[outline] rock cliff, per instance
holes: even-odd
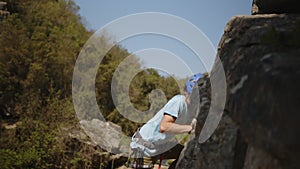
[[[300,85],[300,21],[299,8],[292,5],[298,4],[298,2],[292,0],[284,1],[279,0],[271,1],[266,1],[254,0],[253,6],[259,8],[255,15],[249,16],[236,16],[231,19],[226,26],[218,48],[218,55],[223,65],[226,76],[227,88],[227,95],[226,104],[223,116],[219,126],[209,140],[202,144],[198,143],[198,137],[206,117],[208,109],[210,90],[209,79],[204,80],[206,83],[199,82],[199,86],[201,101],[206,100],[206,103],[201,104],[195,138],[188,142],[185,151],[184,150],[176,167],[181,169],[185,168],[194,169],[202,168],[209,169],[258,169],[262,168],[283,169],[295,169],[300,167],[300,117],[298,105],[300,104],[300,97],[299,93]],[[213,79],[215,66],[210,76]]]

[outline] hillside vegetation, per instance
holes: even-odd
[[[0,22],[0,142],[0,168],[77,168],[79,163],[87,169],[91,163],[91,157],[87,154],[81,153],[69,147],[68,135],[64,129],[69,128],[78,128],[78,123],[72,102],[72,81],[73,69],[78,55],[82,47],[93,32],[86,29],[78,13],[79,7],[71,0],[7,0],[7,9],[11,14]],[[106,55],[99,69],[96,81],[96,94],[100,109],[106,119],[120,125],[127,135],[131,135],[140,124],[133,123],[120,115],[112,101],[110,89],[111,79],[116,68],[129,54],[123,47],[116,45]],[[148,98],[149,93],[154,89],[160,89],[165,92],[168,99],[181,91],[172,77],[163,77],[155,70],[150,69],[145,71],[141,71],[133,80],[130,87],[130,98],[136,108],[143,111],[149,109],[150,104]],[[142,67],[137,61],[136,66]],[[104,40],[110,36],[102,37]]]

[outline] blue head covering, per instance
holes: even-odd
[[[195,85],[196,85],[198,80],[204,76],[200,73],[193,75],[186,83],[186,89],[189,94],[191,94]]]

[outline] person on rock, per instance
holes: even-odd
[[[158,159],[176,159],[169,168],[175,168],[176,163],[182,150],[184,146],[176,142],[175,136],[179,134],[189,133],[193,133],[195,129],[196,121],[194,118],[192,113],[188,111],[188,107],[191,101],[190,99],[193,89],[197,84],[198,80],[204,76],[200,73],[191,77],[186,83],[184,89],[183,95],[177,95],[170,99],[163,108],[154,115],[149,121],[136,131],[132,137],[132,141],[129,145],[137,157],[134,159],[150,158],[154,162]],[[143,163],[135,161],[132,167],[135,168],[147,168],[146,166],[142,167]]]

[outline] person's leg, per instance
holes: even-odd
[[[182,150],[184,147],[183,145],[179,144],[178,144],[166,152],[164,153],[163,154],[163,158],[166,159],[178,159]]]
[[[169,167],[169,169],[175,169],[176,164],[181,152],[184,147],[183,145],[179,144],[178,144],[169,150],[159,155],[152,157],[151,157],[154,162],[155,162],[160,159],[164,159],[162,160],[169,159],[175,159]]]

